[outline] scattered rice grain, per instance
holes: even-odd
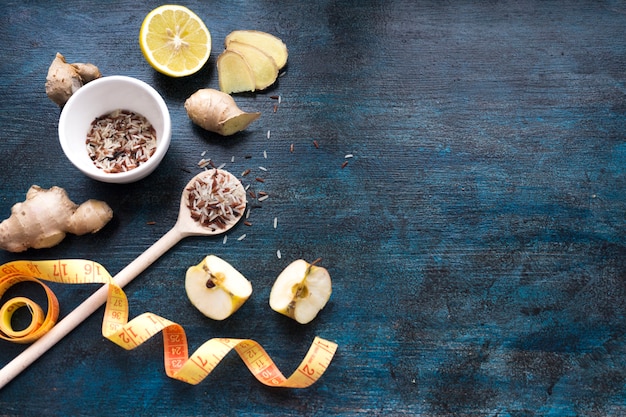
[[[353,158],[353,154],[346,154],[344,158],[346,159]]]
[[[236,239],[239,241],[240,241],[246,238],[246,234],[245,233],[243,234]]]
[[[270,139],[271,134],[270,130],[268,130],[266,135],[267,139]]]
[[[264,149],[263,154],[264,158],[267,159],[267,151],[265,150]]]
[[[273,226],[275,230],[277,227],[278,220],[277,217],[275,217],[273,222]]]
[[[277,250],[276,254],[278,259],[281,259],[281,251],[279,250]]]
[[[265,171],[266,173],[267,169],[265,167],[261,166],[257,167],[262,171]]]
[[[259,196],[258,201],[261,202],[267,199],[268,197],[269,199],[269,195],[265,195],[260,197]]]
[[[209,165],[210,165],[210,160],[208,160],[203,158],[203,159],[200,160],[197,165],[201,168],[203,168]]]
[[[223,244],[226,244],[228,239],[228,235],[224,235],[223,242]]]

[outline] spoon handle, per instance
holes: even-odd
[[[4,386],[69,333],[107,301],[108,286],[104,285],[61,320],[47,333],[27,348],[0,370],[0,390]],[[150,247],[117,274],[113,278],[118,286],[123,287],[131,281],[182,239],[185,235],[175,226]]]

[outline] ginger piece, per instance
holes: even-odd
[[[63,106],[71,96],[74,93],[85,84],[102,76],[99,70],[95,65],[88,63],[75,63],[71,64],[67,63],[63,55],[58,52],[48,70],[45,86],[47,96],[59,106]]]
[[[71,66],[73,66],[80,76],[83,82],[83,85],[98,78],[103,77],[99,70],[94,64],[88,63],[72,63]]]
[[[280,71],[287,63],[288,53],[286,45],[278,38],[268,33],[254,30],[238,30],[230,33],[225,40],[225,51],[218,57],[217,64],[220,90],[226,93],[263,90],[272,85],[277,79]]]
[[[220,90],[226,94],[250,91],[254,91],[256,85],[253,71],[250,66],[246,61],[243,55],[238,52],[230,50],[226,50],[217,57],[217,66]]]
[[[12,252],[21,252],[31,248],[48,248],[56,245],[64,239],[67,233],[78,235],[97,232],[109,222],[113,215],[112,209],[103,201],[89,200],[79,205],[71,201],[64,189],[56,186],[46,190],[34,184],[28,191],[24,202],[16,203],[11,210],[11,216],[0,224],[0,248]]]
[[[225,136],[231,135],[245,129],[246,127],[260,116],[261,112],[248,113],[241,110],[230,95],[214,89],[200,89],[190,96],[185,102],[184,106],[190,119],[199,126],[209,131]]]
[[[278,76],[278,68],[273,58],[268,55],[258,48],[251,45],[235,41],[231,41],[229,44],[229,50],[240,53],[248,64],[253,74],[255,83],[254,88],[256,90],[262,90],[268,87],[274,83]]]
[[[288,57],[288,51],[286,46],[282,40],[275,36],[265,32],[253,30],[237,30],[230,33],[225,39],[225,45],[226,49],[230,49],[231,42],[236,42],[248,44],[256,47],[261,50],[269,56],[272,57],[279,70],[283,68],[286,65]]]

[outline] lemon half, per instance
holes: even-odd
[[[186,7],[178,5],[163,5],[151,11],[145,18],[140,28],[139,41],[142,52],[146,60],[155,70],[172,77],[181,77],[193,74],[200,70],[208,60],[211,50],[211,35],[203,21],[194,13]]]

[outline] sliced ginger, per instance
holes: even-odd
[[[279,70],[283,68],[286,65],[288,57],[288,51],[284,42],[276,36],[265,32],[253,30],[237,30],[230,33],[225,39],[225,45],[228,50],[231,42],[236,42],[248,44],[256,47],[260,49],[269,56],[272,57]]]
[[[288,54],[286,45],[277,37],[268,33],[254,30],[238,30],[230,33],[225,40],[226,49],[217,59],[220,90],[226,93],[263,90],[272,85],[278,77],[278,72],[286,65]],[[243,65],[242,59],[248,65]]]
[[[200,89],[190,96],[185,102],[184,106],[190,119],[199,126],[209,131],[217,133],[223,136],[228,136],[245,129],[246,127],[260,116],[260,112],[248,113],[241,110],[230,95],[213,89]]]
[[[64,239],[67,233],[78,235],[97,232],[111,220],[113,213],[111,209],[104,201],[90,200],[78,205],[71,201],[64,189],[56,186],[46,190],[34,184],[28,191],[24,202],[16,203],[11,210],[11,216],[0,224],[0,248],[12,252],[21,252],[29,248],[48,248],[56,245]]]
[[[278,68],[273,58],[265,53],[257,47],[243,43],[234,41],[229,44],[230,50],[240,53],[248,64],[252,72],[254,80],[254,86],[255,90],[262,90],[268,87],[274,83],[278,76]]]
[[[243,55],[238,52],[230,50],[226,50],[218,56],[217,63],[220,91],[228,94],[255,90],[255,80],[253,72]]]

